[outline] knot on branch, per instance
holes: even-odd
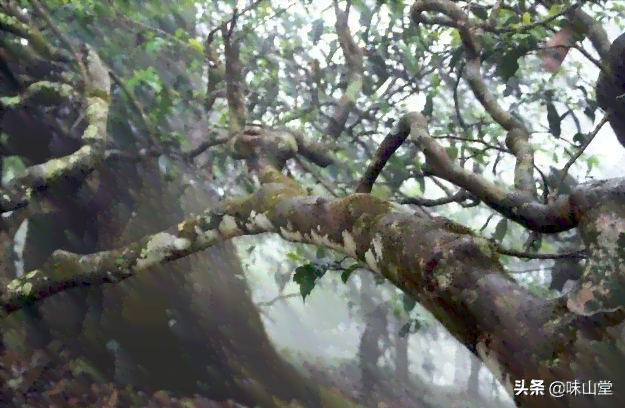
[[[234,159],[253,161],[262,158],[267,160],[279,169],[282,169],[288,160],[294,157],[298,151],[298,143],[294,136],[288,131],[276,131],[262,127],[253,127],[236,134],[231,141],[231,145]]]
[[[234,159],[245,160],[254,167],[263,159],[280,170],[284,167],[287,161],[299,155],[304,157],[319,166],[326,167],[334,163],[333,157],[327,153],[327,149],[322,145],[309,140],[301,133],[286,129],[271,129],[260,126],[254,126],[235,134],[231,139],[230,144]]]

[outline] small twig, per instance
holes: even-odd
[[[188,161],[192,161],[192,160],[212,147],[220,145],[225,143],[230,140],[230,136],[219,136],[209,140],[203,141],[198,147],[189,151],[184,152],[181,154],[182,158]]]
[[[502,255],[511,256],[519,258],[528,259],[584,259],[588,257],[588,252],[585,250],[581,250],[577,251],[558,254],[541,254],[531,253],[507,249],[497,246],[497,252]]]
[[[612,112],[606,112],[605,116],[603,117],[601,121],[593,131],[586,139],[579,149],[569,160],[563,168],[553,190],[552,201],[556,197],[559,190],[567,175],[569,170],[582,154],[598,133],[601,128],[608,122]]]
[[[262,307],[267,307],[271,306],[277,302],[281,300],[285,300],[290,298],[301,297],[301,293],[291,293],[284,295],[280,295],[271,300],[263,302],[259,302],[258,301],[257,306]]]
[[[437,199],[428,199],[420,197],[412,197],[401,200],[399,204],[416,205],[427,207],[431,207],[443,205],[455,202],[458,203],[471,199],[474,196],[465,190],[460,190],[460,191],[452,195],[446,197],[442,197]]]

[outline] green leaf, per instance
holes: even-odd
[[[596,116],[595,114],[596,110],[596,106],[593,105],[595,104],[589,104],[583,111],[586,116],[593,122],[595,121]]]
[[[174,34],[175,37],[179,39],[182,39],[186,37],[186,32],[184,29],[180,28],[179,29],[178,28]]]
[[[520,23],[522,21],[521,20],[518,15],[514,14],[508,14],[503,17],[499,22],[499,26],[512,26]]]
[[[412,311],[415,308],[416,304],[416,300],[411,296],[407,294],[403,294],[403,306],[405,311],[408,312]]]
[[[329,44],[330,51],[328,52],[327,61],[331,61],[333,59],[334,55],[338,50],[340,45],[338,40],[332,40]]]
[[[543,240],[543,239],[542,235],[538,235],[532,238],[531,244],[527,249],[528,251],[533,252],[537,251],[541,248]]]
[[[399,337],[401,338],[405,337],[410,333],[413,323],[413,321],[410,321],[408,322],[402,326],[398,334]]]
[[[549,10],[549,16],[553,16],[561,12],[563,6],[560,4],[554,4]]]
[[[438,89],[442,82],[442,80],[439,74],[433,74],[431,84],[434,89]]]
[[[512,50],[504,55],[501,61],[500,66],[500,71],[504,81],[507,81],[515,75],[519,68],[518,59],[523,55],[517,50]]]
[[[588,169],[589,173],[592,169],[597,167],[599,163],[599,160],[597,156],[594,155],[590,157],[587,162]]]
[[[196,38],[192,38],[188,40],[188,43],[191,47],[192,48],[200,54],[203,54],[204,52],[204,47],[202,43],[197,39]]]
[[[399,18],[402,14],[405,6],[403,0],[391,0],[391,8],[392,10],[394,15]]]
[[[426,96],[426,100],[422,114],[427,117],[432,117],[433,111],[433,93],[431,92]]]
[[[385,283],[386,282],[386,278],[382,275],[380,274],[376,274],[373,276],[374,282],[377,285],[381,285]]]
[[[223,113],[222,113],[218,122],[220,123],[218,124],[225,125],[228,121],[229,117],[227,113],[225,112]]]
[[[146,46],[146,50],[151,53],[155,53],[161,50],[164,44],[165,44],[165,40],[159,37],[157,37],[152,40],[148,42]]]
[[[456,145],[457,144],[453,144],[446,148],[446,149],[448,156],[452,159],[456,159],[458,156],[458,149]]]
[[[3,158],[4,160],[4,167],[2,175],[2,182],[4,185],[14,178],[18,176],[24,172],[26,167],[23,161],[19,156],[7,156]],[[6,134],[1,133],[2,137]]]
[[[316,280],[322,277],[327,271],[327,265],[314,263],[309,263],[309,264],[301,266],[295,269],[293,281],[299,285],[301,294],[304,302],[307,296],[311,293],[315,286]]]
[[[561,118],[556,109],[553,103],[549,102],[547,105],[547,118],[549,125],[550,133],[556,137],[559,137],[561,134]]]
[[[586,136],[582,133],[577,132],[573,137],[573,142],[579,145],[583,144],[586,140]]]
[[[286,254],[286,255],[288,259],[292,261],[297,263],[301,263],[305,261],[305,259],[300,255],[296,252],[292,251]]]
[[[419,73],[419,65],[416,60],[410,47],[410,46],[403,42],[400,45],[402,53],[401,54],[401,59],[407,71],[413,75]]]
[[[370,26],[373,15],[373,11],[363,2],[361,1],[357,1],[359,2],[354,2],[354,4],[357,8],[359,12],[360,16],[359,21],[361,26],[365,27],[369,27]]]
[[[343,283],[347,283],[348,280],[352,273],[358,269],[359,269],[359,265],[357,264],[355,264],[349,267],[341,273],[341,279]]]
[[[449,64],[449,69],[451,69],[455,67],[460,60],[462,56],[465,49],[465,47],[463,46],[458,46],[452,53],[452,55]]]
[[[324,20],[320,18],[316,20],[313,24],[311,31],[311,40],[314,45],[317,45],[319,42],[323,33],[324,27]]]
[[[372,66],[374,73],[384,80],[388,78],[387,65],[386,60],[383,56],[378,53],[374,53],[370,56],[369,61]]]
[[[418,318],[417,319],[413,319],[413,332],[416,332],[422,328],[425,324],[425,323],[422,319]]]
[[[326,256],[327,252],[327,250],[323,247],[318,247],[316,252],[316,256],[318,259],[323,258]]]
[[[426,190],[426,188],[425,177],[421,177],[417,182],[419,186],[421,194],[425,194]]]
[[[482,20],[486,20],[488,19],[488,15],[485,8],[482,8],[476,7],[471,9],[472,13],[478,18]]]
[[[498,242],[502,242],[507,232],[508,226],[508,221],[505,217],[504,219],[500,220],[495,229],[495,231],[492,238],[496,240]]]

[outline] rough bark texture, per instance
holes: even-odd
[[[525,124],[501,107],[480,74],[479,43],[462,9],[448,1],[418,0],[412,8],[412,20],[419,24],[423,12],[440,11],[456,18],[466,50],[468,83],[477,100],[509,134],[509,147],[517,159],[515,191],[510,191],[460,167],[430,136],[424,116],[413,112],[400,119],[397,133],[408,134],[422,150],[432,173],[468,191],[492,209],[535,232],[552,233],[577,228],[589,254],[577,287],[563,297],[545,300],[509,278],[498,259],[498,245],[443,217],[432,218],[362,192],[335,199],[309,196],[297,182],[283,176],[279,170],[285,159],[275,162],[276,153],[293,154],[292,138],[266,136],[260,144],[257,135],[272,131],[244,129],[242,99],[231,99],[235,128],[232,145],[258,175],[262,186],[246,198],[228,200],[212,207],[209,193],[184,198],[176,210],[176,192],[150,180],[156,173],[147,166],[144,171],[140,216],[129,228],[130,236],[126,247],[85,256],[56,250],[45,265],[10,282],[2,298],[4,312],[11,313],[29,303],[72,288],[109,283],[89,311],[98,314],[82,332],[94,338],[107,331],[118,341],[113,347],[116,378],[164,385],[167,380],[154,374],[174,363],[149,357],[175,349],[174,356],[187,352],[228,368],[223,379],[240,398],[259,397],[234,379],[245,375],[285,393],[296,392],[304,399],[309,395],[298,380],[291,381],[289,390],[257,364],[256,357],[272,352],[266,346],[244,340],[232,346],[222,347],[227,340],[253,331],[265,339],[258,315],[232,308],[213,314],[222,301],[244,302],[246,298],[223,246],[206,251],[236,236],[269,233],[279,234],[283,239],[334,249],[362,262],[375,274],[385,278],[430,310],[452,335],[480,358],[509,391],[521,381],[543,380],[548,395],[550,383],[561,381],[612,381],[611,396],[566,395],[560,398],[520,393],[514,397],[519,404],[536,407],[621,407],[625,361],[609,329],[625,319],[625,301],[622,297],[625,217],[622,209],[625,181],[619,179],[589,183],[545,203],[537,201],[531,178],[533,154]],[[24,180],[50,186],[62,176],[74,175],[102,163],[104,148],[95,142],[68,157],[43,166],[42,172]],[[336,23],[349,66],[354,72],[345,95],[349,103],[338,107],[330,136],[338,137],[361,86],[359,52],[345,27]],[[229,97],[240,98],[241,89],[234,75],[227,75]],[[105,107],[107,100],[101,91],[89,93],[92,104]],[[89,117],[95,133],[103,133],[99,111]],[[144,362],[145,372],[132,371],[127,355]],[[199,361],[186,359],[183,370],[200,372]],[[24,205],[23,201],[3,198],[3,205]],[[227,296],[224,287],[233,289],[240,298]],[[236,63],[237,52],[230,52],[231,65]],[[222,344],[205,347],[213,338]],[[208,269],[220,270],[216,275],[203,273]],[[603,45],[599,33],[592,38]],[[586,15],[578,15],[578,20],[586,22]],[[268,145],[284,143],[284,149]],[[178,387],[190,384],[185,378]],[[177,228],[164,229],[177,222]]]
[[[283,184],[269,183],[281,179],[278,173],[270,171],[265,174],[265,186],[246,199],[229,201],[179,225],[178,234],[159,233],[141,240],[122,252],[114,251],[96,260],[88,256],[83,265],[92,264],[91,275],[103,270],[114,270],[140,274],[163,261],[175,260],[224,240],[245,234],[277,233],[289,241],[312,243],[341,251],[367,264],[374,273],[382,275],[426,306],[453,335],[486,363],[496,376],[511,388],[516,380],[540,379],[546,382],[574,378],[586,380],[612,379],[618,391],[618,377],[611,360],[604,360],[610,351],[612,340],[601,336],[602,327],[622,319],[621,306],[604,309],[597,308],[598,300],[608,301],[605,289],[593,293],[591,287],[600,288],[607,278],[589,287],[595,268],[587,268],[585,285],[568,297],[549,301],[535,296],[506,276],[499,262],[493,244],[473,234],[467,229],[442,218],[424,219],[397,206],[365,194],[356,194],[336,200],[304,196],[302,190],[285,180]],[[561,402],[573,406],[590,403],[581,396],[567,400],[520,395],[519,399],[535,406],[556,406]],[[581,225],[583,235],[589,236],[592,224],[608,226],[604,211],[611,207],[606,206],[589,215],[597,217]],[[596,401],[595,406],[607,406],[618,401],[617,396]],[[594,235],[613,240],[618,237],[610,232]],[[609,222],[610,231],[621,224],[613,217]],[[43,284],[35,277],[28,280],[36,287]],[[611,262],[612,258],[600,256],[596,262]],[[619,271],[610,264],[608,270]],[[11,291],[13,296],[22,292]]]

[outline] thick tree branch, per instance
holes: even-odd
[[[64,180],[83,177],[90,173],[104,159],[107,137],[106,127],[110,102],[110,80],[108,71],[94,50],[89,48],[87,58],[87,74],[88,80],[85,85],[86,114],[88,125],[82,136],[83,146],[73,154],[63,157],[49,160],[42,164],[29,167],[25,175],[13,180],[12,185],[1,195],[0,208],[2,212],[12,211],[25,206],[38,192]],[[31,96],[27,92],[26,97]]]
[[[613,231],[625,231],[625,218],[616,204],[625,190],[621,185],[604,183],[606,193],[601,197],[586,195],[574,216],[591,252],[579,289],[562,298],[551,300],[538,298],[507,276],[497,258],[498,248],[488,240],[478,236],[470,229],[441,217],[432,218],[410,212],[395,204],[364,194],[355,194],[339,199],[309,196],[298,183],[284,176],[268,161],[260,158],[256,167],[263,187],[244,199],[226,201],[178,224],[177,229],[148,236],[121,249],[83,256],[56,251],[42,268],[12,281],[2,299],[4,312],[8,313],[70,287],[95,285],[122,280],[157,266],[204,250],[221,241],[244,235],[274,233],[289,241],[313,244],[338,251],[366,264],[374,274],[387,279],[421,303],[463,344],[488,364],[494,374],[510,389],[514,379],[533,378],[560,380],[571,364],[577,364],[578,336],[600,339],[608,327],[625,319],[623,299],[615,295],[613,288],[622,281],[619,264],[622,254],[615,253],[620,236]],[[427,135],[427,123],[421,114],[410,113],[399,122],[424,149],[430,165],[444,176],[462,178],[457,167]],[[551,370],[555,363],[566,371]],[[595,371],[590,370],[583,374],[593,378]],[[523,214],[526,206],[514,209]]]
[[[245,199],[227,201],[195,218],[180,223],[176,232],[164,232],[146,237],[136,243],[118,250],[84,256],[55,252],[44,268],[12,281],[3,300],[3,309],[9,313],[30,302],[41,299],[64,288],[113,282],[147,270],[161,263],[172,261],[205,249],[218,242],[238,236],[271,232],[278,234],[286,240],[313,244],[340,251],[366,264],[375,274],[385,277],[431,310],[453,335],[486,361],[505,384],[516,378],[532,377],[545,378],[540,366],[556,359],[568,361],[570,346],[564,339],[573,331],[595,326],[596,319],[613,324],[623,318],[621,304],[609,303],[611,308],[593,309],[588,301],[588,291],[572,294],[565,306],[561,300],[545,301],[537,298],[505,276],[496,256],[496,248],[487,240],[477,237],[468,229],[443,218],[425,218],[392,204],[365,194],[356,194],[337,200],[306,196],[302,189],[273,170],[267,168],[262,189]],[[540,363],[533,358],[534,353],[540,353]]]
[[[326,129],[325,134],[331,140],[336,140],[344,130],[350,113],[355,106],[356,100],[362,91],[363,83],[363,74],[364,70],[363,63],[363,51],[355,42],[348,26],[348,20],[349,8],[344,11],[341,11],[336,0],[334,3],[335,7],[336,17],[335,29],[346,61],[348,76],[348,83],[343,95],[339,101],[335,110]]]

